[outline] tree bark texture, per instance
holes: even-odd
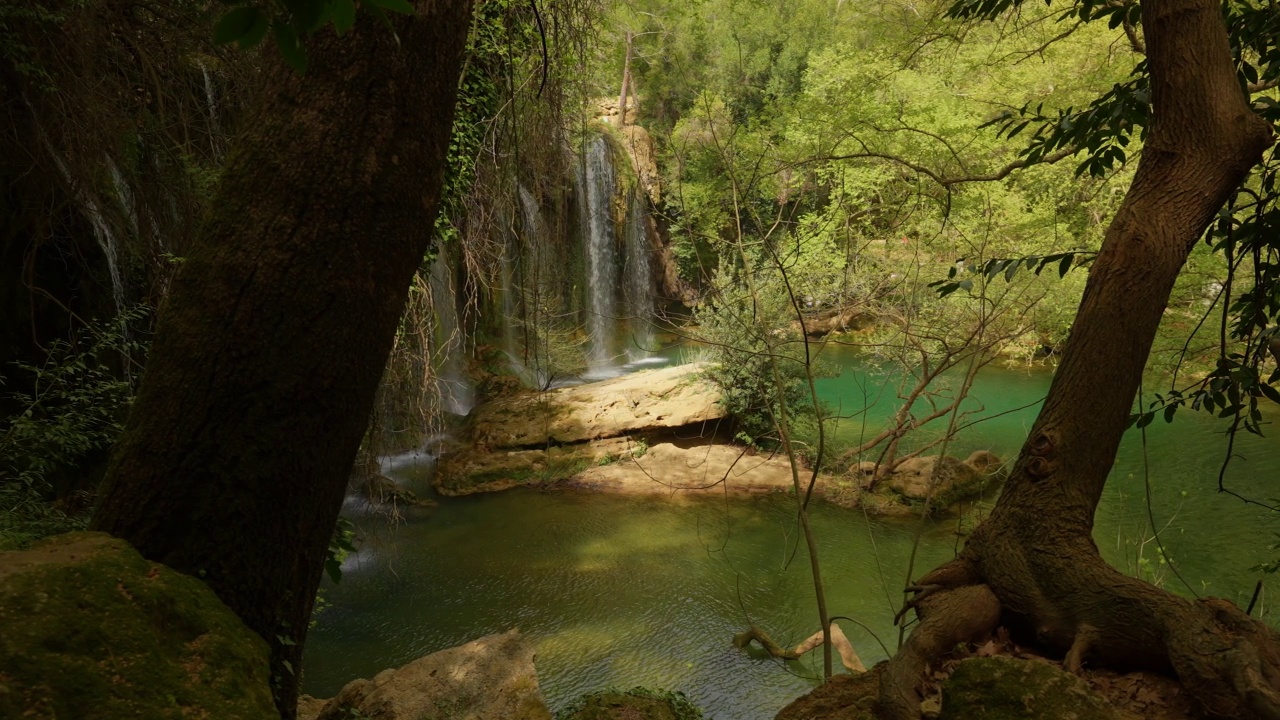
[[[991,629],[991,602],[953,602],[950,597],[982,586],[998,604],[1000,621],[1051,651],[1064,654],[1070,669],[1087,662],[1122,668],[1147,668],[1174,672],[1210,717],[1280,719],[1280,646],[1276,634],[1222,599],[1192,602],[1115,571],[1102,560],[1092,539],[1094,514],[1132,408],[1149,351],[1176,278],[1192,248],[1214,216],[1272,142],[1270,126],[1250,111],[1236,78],[1218,3],[1213,0],[1145,0],[1142,5],[1152,89],[1152,118],[1137,172],[1093,266],[1063,357],[1040,414],[990,518],[976,530],[957,559],[928,574],[914,586],[921,622],[882,678],[881,716],[898,719],[919,717],[920,656],[935,655],[963,637]]]
[[[415,15],[396,20],[396,34],[366,16],[343,38],[324,27],[308,44],[310,69],[301,76],[277,59],[269,61],[261,104],[232,150],[197,249],[183,263],[164,308],[136,403],[111,463],[92,525],[133,543],[146,557],[201,578],[271,647],[275,699],[283,717],[294,717],[302,650],[313,600],[348,478],[414,271],[428,249],[441,192],[460,68],[470,21],[471,0],[417,0]]]

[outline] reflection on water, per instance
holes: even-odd
[[[344,567],[343,582],[324,590],[330,605],[307,641],[304,691],[330,697],[346,682],[480,636],[517,626],[537,644],[539,680],[553,708],[605,686],[649,685],[682,690],[717,719],[771,718],[782,705],[811,686],[812,662],[784,663],[732,648],[730,637],[754,621],[785,645],[797,642],[818,629],[808,565],[787,495],[746,498],[632,498],[589,494],[514,491],[490,496],[441,500],[441,507],[391,529],[374,517],[357,518],[369,541]],[[1280,523],[1267,512],[1216,492],[1217,470],[1226,447],[1220,421],[1188,413],[1169,426],[1159,422],[1148,427],[1152,510],[1169,552],[1194,590],[1246,601],[1256,578],[1247,568],[1269,558],[1268,539]],[[898,638],[891,624],[916,526],[819,505],[813,509],[832,612],[865,622],[891,650]],[[1122,568],[1137,568],[1139,551],[1171,591],[1188,592],[1160,564],[1154,545],[1141,543],[1148,525],[1143,484],[1141,436],[1134,430],[1127,435],[1099,512],[1095,537],[1105,556]],[[955,444],[956,454],[987,447],[1006,457],[1017,451],[1048,382],[1045,374],[992,369],[979,379],[969,408],[994,419],[971,426]],[[1280,475],[1280,445],[1273,437],[1237,439],[1239,456],[1226,479],[1233,489],[1262,499],[1279,493],[1268,483]],[[823,398],[849,415],[865,406],[881,380],[851,371],[820,383]],[[952,556],[958,544],[953,520],[925,528],[916,575]],[[431,464],[400,461],[386,465],[398,480],[422,492]],[[886,656],[875,638],[847,623],[843,628],[868,665]],[[892,391],[866,413],[871,430],[891,411]],[[864,430],[852,417],[837,432],[853,440]]]

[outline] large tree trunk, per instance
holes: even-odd
[[[461,61],[470,20],[470,0],[417,0],[415,15],[396,21],[397,36],[366,16],[346,37],[324,28],[309,44],[310,68],[304,77],[272,59],[260,105],[233,149],[198,247],[184,263],[163,310],[140,393],[113,457],[93,526],[127,540],[149,558],[201,578],[273,649],[273,688],[282,717],[294,717],[303,642],[325,554],[412,275],[426,253],[439,201]]]
[[[1280,650],[1275,633],[1223,600],[1188,601],[1115,571],[1102,560],[1092,539],[1094,513],[1128,420],[1148,354],[1175,280],[1193,245],[1272,140],[1269,126],[1249,110],[1235,75],[1217,0],[1146,0],[1142,4],[1152,87],[1153,119],[1134,181],[1108,232],[1091,272],[1067,346],[1043,408],[991,517],[976,530],[959,557],[918,581],[916,608],[923,620],[882,678],[881,716],[898,719],[919,717],[918,675],[937,654],[1002,622],[1053,652],[1065,653],[1069,668],[1086,661],[1123,668],[1151,668],[1175,673],[1211,716],[1229,718],[1280,718]]]

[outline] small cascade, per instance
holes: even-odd
[[[211,134],[216,136],[221,134],[215,90],[212,80],[211,74],[204,63],[198,63],[202,73],[207,103],[207,109],[209,117]]]
[[[139,225],[132,192],[118,166],[110,156],[106,156],[106,161],[117,197],[128,223],[130,231],[135,238],[139,236]]]
[[[90,223],[96,241],[106,260],[111,283],[113,300],[116,312],[121,312],[125,304],[125,288],[121,271],[118,241],[97,200],[76,181],[61,158],[54,149],[46,137],[42,135],[46,148],[68,185],[81,211]],[[115,173],[119,173],[108,156],[107,161]],[[123,196],[120,201],[126,202]]]
[[[519,345],[517,337],[518,308],[515,278],[514,238],[505,236],[501,250],[500,265],[500,286],[499,291],[501,296],[502,316],[500,320],[502,327],[502,350],[509,356],[515,357],[519,355]]]
[[[503,275],[509,279],[511,290],[509,294],[504,294],[503,308],[504,316],[504,342],[511,369],[529,386],[540,387],[542,383],[538,374],[529,368],[530,352],[519,336],[518,323],[529,321],[522,308],[526,286],[526,278],[516,263],[516,257],[526,258],[533,256],[535,265],[545,251],[543,244],[543,222],[538,201],[529,189],[522,184],[518,186],[518,200],[520,205],[522,222],[519,235],[509,239],[505,247],[509,254],[504,260]]]
[[[585,175],[580,181],[580,198],[586,198],[582,205],[585,218],[583,225],[585,246],[587,331],[589,341],[588,362],[590,369],[597,370],[613,365],[615,353],[615,329],[618,317],[615,238],[611,210],[615,187],[609,147],[604,137],[598,137],[588,147],[585,159]]]
[[[624,295],[629,322],[630,336],[626,349],[628,360],[634,363],[651,357],[655,348],[655,297],[651,256],[652,252],[648,236],[648,215],[644,194],[637,189],[631,196],[624,236],[625,253],[623,274],[624,282]]]
[[[433,264],[430,275],[430,291],[436,319],[435,337],[432,344],[441,408],[451,414],[465,417],[475,405],[475,392],[465,373],[467,353],[457,310],[456,284],[453,270],[446,254],[442,252]]]

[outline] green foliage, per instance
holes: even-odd
[[[642,109],[648,100],[644,83],[691,88],[681,102],[663,97],[663,115],[652,124],[671,123],[669,136],[659,136],[672,252],[683,278],[712,294],[731,282],[723,253],[740,238],[760,252],[775,251],[792,277],[805,314],[815,317],[853,307],[873,325],[908,323],[923,303],[915,288],[952,272],[942,291],[974,290],[976,276],[1005,275],[1011,285],[998,291],[1027,323],[1007,340],[1017,355],[1055,346],[1064,339],[1084,281],[1083,274],[1055,283],[1038,271],[1092,258],[1129,171],[1116,156],[1105,179],[1077,178],[1070,167],[1052,164],[1060,148],[1022,155],[1024,137],[990,132],[993,107],[1084,107],[1102,89],[1125,82],[1134,64],[1095,52],[1116,35],[1090,26],[1061,38],[1049,12],[1031,12],[1007,28],[966,27],[963,44],[940,29],[948,23],[922,7],[917,23],[877,9],[804,2],[791,4],[786,14],[774,16],[771,9],[710,0],[679,10],[638,6],[629,23],[646,23],[638,41],[700,57],[701,67],[664,67],[652,59],[638,63]],[[769,102],[755,111],[740,87],[758,74],[767,79]],[[743,44],[742,52],[719,46],[727,40],[704,36],[723,22],[734,25],[732,39]],[[935,308],[957,328],[968,327],[972,310]],[[966,258],[966,277],[957,277],[956,257]],[[1036,63],[1007,60],[1035,55]],[[921,45],[920,33],[936,39]]]
[[[633,718],[640,720],[702,720],[704,716],[699,708],[691,702],[683,692],[649,688],[637,686],[629,690],[608,689],[583,695],[555,715],[556,720],[623,720]]]
[[[968,264],[963,257],[949,270],[947,279],[928,283],[928,286],[936,289],[940,297],[945,297],[958,290],[972,291],[974,287],[973,279],[956,279],[962,272],[971,276],[979,275],[989,281],[1002,274],[1006,282],[1012,282],[1022,266],[1038,275],[1050,264],[1056,267],[1059,278],[1065,277],[1072,268],[1085,266],[1096,257],[1096,253],[1073,252],[1051,253],[1045,256],[1033,256],[1022,258],[992,258],[981,264]]]
[[[1274,150],[1265,158],[1261,169],[1237,191],[1208,233],[1205,242],[1221,255],[1226,267],[1217,359],[1196,384],[1157,394],[1130,421],[1142,428],[1161,415],[1170,422],[1180,407],[1209,411],[1231,420],[1230,433],[1240,429],[1261,435],[1263,422],[1258,400],[1265,398],[1280,404],[1280,368],[1266,374],[1270,341],[1280,333],[1280,197],[1277,186],[1280,158]],[[1018,153],[1028,161],[1039,161],[1053,152],[1086,153],[1075,174],[1106,175],[1127,161],[1126,148],[1134,138],[1144,138],[1151,111],[1150,72],[1144,59],[1136,62],[1129,78],[1085,103],[1047,112],[1045,102],[1027,103],[987,123],[999,126],[998,135],[1011,140],[1029,126],[1035,128],[1030,140]],[[1258,115],[1280,129],[1280,105],[1272,88],[1280,78],[1280,18],[1271,4],[1245,0],[1222,3],[1240,84]],[[1060,18],[1124,29],[1129,44],[1140,50],[1140,5],[1082,0]],[[953,17],[992,19],[1021,6],[1021,0],[958,0],[948,11]],[[1175,378],[1188,358],[1189,337],[1172,368]],[[1208,317],[1207,310],[1188,333],[1193,336]],[[958,283],[943,281],[941,290],[953,291]],[[1184,272],[1183,287],[1192,273]]]
[[[758,275],[760,301],[757,305],[744,285],[738,284],[722,289],[712,301],[698,308],[699,339],[708,344],[713,364],[706,374],[720,389],[722,402],[737,424],[739,434],[750,444],[772,447],[779,441],[777,425],[781,419],[784,402],[787,418],[791,424],[808,424],[816,437],[816,420],[824,410],[815,407],[809,391],[805,342],[793,322],[794,315],[788,299],[778,284],[766,282],[768,274],[762,270]],[[781,377],[781,388],[775,383],[774,362]],[[823,375],[822,368],[813,367],[815,375]]]
[[[1145,62],[1139,63],[1134,72],[1135,77],[1126,83],[1114,85],[1112,89],[1092,101],[1083,109],[1067,107],[1046,115],[1043,102],[1031,111],[1029,103],[1015,112],[1007,112],[986,124],[1000,126],[998,133],[1011,140],[1029,125],[1038,126],[1026,148],[1019,153],[1030,161],[1039,161],[1055,151],[1086,152],[1086,157],[1076,168],[1076,176],[1084,174],[1101,177],[1125,163],[1127,159],[1125,148],[1132,142],[1134,131],[1143,140],[1150,113],[1150,91]]]
[[[48,68],[38,62],[38,56],[29,41],[31,27],[43,32],[51,32],[66,19],[66,10],[83,7],[85,0],[72,0],[65,2],[38,0],[24,0],[20,2],[0,2],[0,60],[39,86],[48,89],[53,87],[52,79]]]
[[[339,517],[329,543],[324,562],[325,571],[334,583],[340,582],[342,577],[341,564],[350,554],[356,552],[356,535],[354,526],[348,519]]]
[[[214,26],[213,38],[216,43],[223,44],[235,42],[243,49],[254,47],[270,32],[282,57],[299,73],[305,73],[307,66],[307,54],[302,37],[332,23],[337,34],[344,34],[353,27],[356,19],[356,0],[231,0],[232,8],[224,13]],[[394,32],[388,13],[412,14],[413,6],[406,0],[363,0],[360,5],[367,13],[387,26],[389,31]]]
[[[53,481],[87,471],[82,465],[91,454],[107,450],[121,430],[124,417],[133,396],[132,383],[119,371],[119,365],[143,358],[146,348],[127,337],[126,327],[143,319],[148,310],[137,306],[120,314],[109,324],[92,325],[79,333],[73,342],[57,341],[49,347],[46,362],[40,366],[14,362],[14,371],[29,377],[33,392],[16,392],[9,395],[21,409],[0,426],[0,546],[20,546],[39,538],[82,526],[84,518],[73,518],[50,506],[55,490]]]

